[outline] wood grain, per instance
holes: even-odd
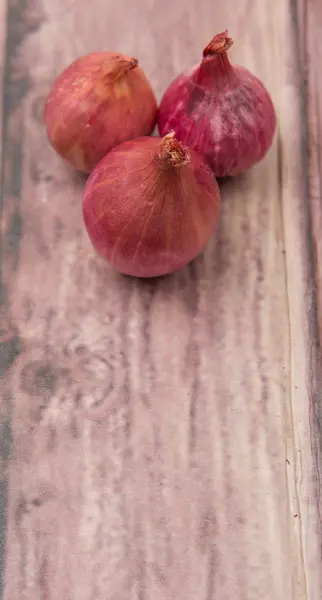
[[[2,306],[1,369],[4,390],[1,417],[8,430],[2,438],[13,442],[10,450],[7,533],[4,600],[124,600],[219,600],[319,600],[322,596],[321,541],[321,275],[321,86],[319,82],[321,9],[318,1],[271,0],[211,2],[154,0],[144,2],[92,0],[91,5],[73,0],[9,0],[5,30],[3,130]],[[47,144],[42,118],[43,101],[56,74],[76,56],[95,50],[116,49],[138,56],[159,97],[175,74],[198,60],[201,50],[213,34],[227,27],[235,42],[231,58],[256,72],[271,92],[278,112],[279,131],[269,156],[251,171],[222,185],[223,202],[220,224],[204,255],[180,273],[154,281],[137,281],[117,275],[96,257],[83,230],[80,210],[83,180],[57,158]],[[5,483],[9,445],[1,457]]]

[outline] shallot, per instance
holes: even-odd
[[[167,89],[161,101],[158,116],[159,131],[162,136],[173,130],[179,140],[203,155],[216,176],[224,176],[235,175],[246,170],[262,159],[271,146],[276,126],[276,116],[271,97],[261,81],[245,68],[231,64],[227,52],[233,42],[226,31],[215,36],[204,50],[202,63],[182,73]]]
[[[213,233],[219,213],[220,197],[218,185],[212,172],[196,152],[186,147],[171,133],[162,139],[157,137],[143,137],[123,143],[110,152],[94,169],[86,184],[83,206],[84,223],[92,243],[97,252],[116,269],[125,274],[141,277],[153,277],[176,271],[188,263],[201,252]]]
[[[48,97],[45,107],[45,121],[49,140],[56,152],[78,170],[88,173],[115,145],[138,136],[149,135],[155,127],[157,107],[155,97],[149,82],[142,70],[138,65],[138,60],[125,55],[108,52],[97,52],[77,59],[58,76]]]

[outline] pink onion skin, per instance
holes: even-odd
[[[232,66],[228,59],[227,50],[233,44],[226,31],[213,39],[204,51],[204,57],[201,63],[183,73],[173,81],[164,94],[158,112],[158,125],[160,134],[164,135],[173,129],[178,139],[203,155],[216,176],[221,177],[236,175],[248,169],[261,160],[272,144],[276,127],[276,114],[270,95],[260,80],[242,66]]]
[[[156,122],[157,108],[156,100],[150,84],[138,63],[137,59],[124,55],[107,52],[99,52],[78,58],[57,77],[46,102],[44,114],[49,141],[58,154],[78,170],[89,173],[108,151],[125,140],[144,135],[148,135],[152,132]]]
[[[143,137],[123,143],[113,150],[99,163],[90,176],[86,184],[83,205],[84,222],[91,241],[98,254],[121,273],[142,278],[159,276],[176,271],[188,263],[200,253],[213,233],[218,218],[220,203],[220,193],[215,177],[199,155],[185,148],[173,138],[167,136],[163,139],[156,137]]]

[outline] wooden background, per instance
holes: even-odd
[[[321,43],[322,9],[321,0],[116,0],[0,0],[0,45],[2,128],[1,358],[0,551],[1,594],[8,600],[322,600],[321,451],[322,388],[320,350],[322,326],[322,126]],[[230,57],[259,75],[273,95],[280,127],[273,146],[265,160],[245,175],[222,185],[223,202],[220,226],[203,256],[180,273],[155,281],[140,282],[114,273],[95,255],[82,228],[81,207],[83,179],[56,157],[47,143],[42,119],[43,102],[57,73],[80,54],[107,49],[136,55],[150,78],[158,97],[176,73],[198,61],[203,48],[213,35],[226,28],[235,41]]]

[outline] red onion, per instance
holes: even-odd
[[[160,134],[164,135],[174,129],[177,138],[195,150],[203,154],[216,176],[234,175],[249,168],[263,158],[272,143],[276,125],[276,117],[274,107],[269,94],[262,83],[246,69],[240,66],[232,66],[227,55],[227,51],[233,43],[226,31],[214,37],[204,51],[202,62],[198,65],[180,75],[169,87],[164,95],[159,109],[158,122]]]
[[[147,135],[151,133],[155,125],[157,107],[155,98],[149,82],[135,59],[124,55],[107,52],[99,52],[82,57],[76,60],[58,76],[49,95],[45,108],[45,121],[50,142],[59,155],[68,161],[78,170],[89,172],[105,155],[110,150],[119,143],[137,136]]]
[[[98,164],[87,181],[83,205],[83,215],[86,228],[93,245],[97,252],[119,271],[125,274],[141,277],[154,277],[178,270],[189,262],[203,249],[213,232],[218,218],[220,199],[219,189],[215,177],[199,155],[185,147],[171,133],[162,139],[157,137],[142,137],[119,145]]]

